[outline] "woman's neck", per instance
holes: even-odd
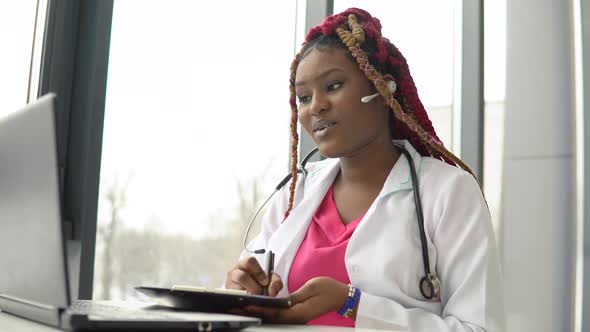
[[[338,178],[343,184],[354,185],[365,185],[369,184],[382,185],[401,154],[395,147],[391,140],[387,139],[373,142],[357,151],[351,156],[340,157],[340,165],[341,169]]]

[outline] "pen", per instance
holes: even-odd
[[[271,278],[274,268],[274,254],[272,251],[268,250],[266,256],[266,272],[265,270],[268,279],[268,283],[267,285],[263,287],[263,291],[262,295],[269,296],[268,289],[270,285]]]

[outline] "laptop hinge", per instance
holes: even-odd
[[[4,312],[52,326],[61,327],[61,316],[64,309],[51,306],[35,302],[4,294],[0,294],[0,309]]]

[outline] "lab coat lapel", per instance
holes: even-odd
[[[281,225],[269,240],[269,248],[275,252],[275,272],[280,275],[284,284],[284,288],[279,295],[286,295],[288,275],[291,265],[297,251],[307,232],[311,220],[319,205],[325,196],[329,188],[332,184],[340,168],[338,160],[325,160],[326,165],[321,165],[316,169],[310,170],[305,181],[304,189],[300,188],[296,191],[304,190],[305,194],[302,200],[298,205],[294,207],[289,216]]]
[[[378,197],[379,200],[397,192],[403,190],[409,190],[413,189],[413,185],[412,181],[410,168],[407,159],[404,154],[401,154],[398,160],[390,172]],[[419,176],[422,162],[422,157],[407,140],[394,140],[395,143],[404,147],[412,157],[417,174]]]
[[[389,218],[385,215],[383,210],[377,210],[376,205],[384,199],[389,198],[394,194],[406,190],[412,190],[413,186],[409,164],[407,158],[402,153],[390,172],[379,194],[376,199],[371,205],[360,223],[352,235],[347,248],[346,257],[350,257],[349,253],[360,252],[363,241],[357,241],[357,238],[365,236],[366,225],[370,223],[372,219]],[[394,140],[395,143],[404,147],[409,153],[414,163],[418,177],[419,177],[422,162],[422,158],[420,155],[407,140]]]
[[[371,228],[366,225],[371,224],[373,219],[387,219],[392,217],[386,215],[383,209],[377,209],[377,205],[382,201],[401,191],[414,189],[408,160],[403,153],[399,158],[389,173],[378,196],[368,209],[365,215],[350,238],[345,256],[347,261],[354,260],[354,256],[358,257],[360,262],[363,258],[362,250],[366,243],[356,239],[371,238],[373,235],[365,233],[366,230]],[[395,143],[404,147],[410,154],[414,163],[418,177],[419,177],[422,164],[422,157],[407,140],[400,141],[394,140]],[[349,275],[352,271],[348,271]]]

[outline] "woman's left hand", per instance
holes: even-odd
[[[331,311],[338,311],[344,304],[348,295],[349,287],[345,284],[328,277],[318,277],[311,279],[295,292],[289,296],[291,303],[291,308],[272,308],[256,306],[248,306],[243,309],[243,314],[260,317],[271,323],[294,324],[300,324],[306,322]]]

